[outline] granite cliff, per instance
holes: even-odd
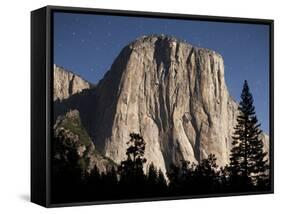
[[[72,95],[80,92],[91,87],[91,84],[77,75],[70,71],[68,71],[63,68],[56,65],[54,65],[53,84],[53,90],[54,88],[53,95],[53,101],[66,99],[68,98]]]
[[[182,160],[187,160],[196,163],[212,153],[216,155],[218,164],[224,167],[229,161],[229,154],[231,147],[233,128],[236,122],[237,104],[230,95],[225,82],[223,57],[219,54],[209,49],[194,47],[186,42],[172,37],[161,35],[153,35],[139,38],[124,48],[114,62],[109,70],[95,88],[90,88],[90,84],[80,78],[64,76],[57,78],[54,86],[57,99],[64,99],[64,113],[73,107],[80,112],[82,122],[95,145],[96,149],[117,163],[125,159],[126,143],[129,138],[129,133],[134,132],[140,133],[146,142],[145,156],[148,164],[152,162],[164,172],[168,169],[171,163],[177,164]],[[268,136],[264,135],[265,149],[268,148]],[[84,89],[89,89],[87,93],[78,93]],[[69,95],[76,93],[73,97]]]

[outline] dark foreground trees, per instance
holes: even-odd
[[[169,193],[177,195],[183,195],[187,194],[190,195],[203,194],[218,193],[222,184],[220,176],[220,170],[217,165],[215,155],[211,154],[207,157],[209,158],[204,159],[198,164],[192,164],[188,161],[182,161],[181,166],[177,166],[173,165],[168,173],[168,177],[170,182],[169,185]]]
[[[178,165],[171,165],[166,174],[152,164],[145,166],[146,160],[144,157],[146,143],[141,135],[136,133],[130,133],[130,139],[127,143],[126,159],[117,166],[101,172],[96,165],[90,173],[81,169],[78,156],[72,148],[69,139],[65,139],[63,133],[55,138],[56,145],[60,145],[64,148],[58,148],[65,152],[66,148],[69,154],[63,154],[62,159],[54,159],[52,163],[52,203],[59,203],[89,201],[131,199],[151,198],[155,197],[188,196],[207,194],[264,191],[270,190],[270,185],[268,160],[265,159],[266,155],[263,151],[263,143],[260,138],[260,125],[255,114],[255,109],[253,103],[253,99],[249,89],[248,83],[245,81],[238,109],[239,113],[233,137],[233,147],[231,151],[230,162],[229,166],[219,168],[217,164],[215,155],[211,154],[205,159],[196,164],[187,161],[183,161]],[[59,141],[65,142],[63,145]],[[66,161],[63,157],[67,157]]]
[[[52,203],[60,203],[90,201],[115,200],[119,199],[142,198],[167,196],[168,192],[167,182],[165,176],[161,170],[156,168],[153,164],[149,165],[147,174],[144,173],[144,165],[147,161],[144,157],[145,147],[145,143],[142,136],[136,133],[130,133],[130,139],[127,143],[128,146],[126,154],[127,156],[126,160],[122,161],[119,166],[110,168],[105,171],[101,172],[96,165],[89,173],[78,169],[79,158],[75,152],[68,154],[67,161],[63,160],[58,162],[56,158],[53,159],[52,177]],[[54,141],[59,141],[59,138],[55,138]]]

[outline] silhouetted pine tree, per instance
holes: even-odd
[[[108,169],[102,178],[102,183],[104,188],[103,188],[107,199],[114,199],[114,197],[120,197],[120,195],[118,195],[118,178],[117,173],[115,167],[111,167],[113,168]]]
[[[86,178],[86,184],[87,186],[86,191],[87,197],[92,199],[95,200],[99,198],[103,190],[102,189],[101,183],[102,179],[100,172],[97,166],[95,165],[93,169],[91,171]]]
[[[191,164],[190,161],[183,161],[181,162],[180,175],[180,185],[181,185],[180,189],[185,193],[195,193],[199,191],[200,184],[198,184],[199,179],[198,181],[199,172],[198,174],[196,170],[198,166],[199,165]]]
[[[216,164],[216,160],[217,160],[214,154],[210,154],[208,157],[208,158],[202,160],[200,164],[197,166],[196,170],[200,175],[208,177],[216,177],[217,175],[217,171],[218,165]]]
[[[110,171],[109,169],[107,172],[107,182],[114,186],[117,185],[118,181],[117,174],[115,167],[112,167]]]
[[[183,185],[182,184],[183,178],[181,176],[181,167],[178,166],[174,164],[171,164],[167,173],[167,176],[170,182],[169,183],[168,190],[170,194],[177,195],[181,193],[182,193],[183,189],[182,190]]]
[[[100,171],[99,170],[97,166],[95,165],[93,169],[92,169],[88,178],[89,178],[89,182],[92,183],[90,182],[95,183],[99,183],[101,179]]]
[[[237,117],[237,124],[234,129],[233,140],[232,144],[233,146],[230,157],[230,168],[231,178],[233,183],[239,182],[235,184],[238,185],[242,188],[251,186],[251,184],[255,184],[266,177],[266,173],[268,168],[267,161],[265,159],[266,153],[263,152],[263,143],[260,137],[261,132],[260,127],[255,112],[255,108],[253,104],[253,98],[248,85],[247,81],[245,80],[241,96],[241,100],[238,107],[239,114]]]
[[[157,191],[160,195],[161,196],[165,196],[167,193],[167,182],[162,171],[161,170],[160,168],[158,171],[158,175],[156,183],[157,185]]]
[[[190,195],[199,194],[214,193],[219,190],[220,181],[219,176],[220,171],[216,163],[216,158],[214,154],[209,154],[208,158],[204,159],[197,165],[193,163],[192,164],[188,161],[182,161],[180,167],[173,165],[171,166],[169,171],[167,175],[170,181],[169,186],[169,190],[170,194],[175,195]]]
[[[147,161],[144,157],[145,145],[145,143],[141,135],[136,133],[131,133],[130,136],[130,140],[126,143],[130,146],[127,149],[126,156],[127,154],[127,160],[121,162],[121,165],[119,166],[120,180],[120,188],[123,188],[123,192],[126,194],[127,191],[127,196],[137,196],[141,197],[144,193],[146,177],[143,170],[143,164]]]
[[[228,169],[228,166],[225,167],[220,167],[219,171],[218,172],[218,184],[219,184],[217,188],[217,192],[220,193],[225,193],[233,190],[229,188],[231,188],[230,186],[229,177],[230,177],[230,173]]]
[[[155,188],[157,181],[158,177],[157,170],[154,166],[152,162],[149,166],[149,169],[147,175],[147,184],[149,187],[150,188]]]
[[[197,183],[200,193],[211,193],[215,191],[217,189],[218,185],[218,179],[219,171],[218,166],[216,163],[216,158],[214,154],[210,154],[208,157],[208,158],[202,160],[200,164],[196,166],[195,171],[195,182]]]

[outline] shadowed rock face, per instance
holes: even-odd
[[[58,117],[54,126],[54,138],[56,139],[54,142],[54,148],[53,157],[55,161],[62,161],[63,163],[67,163],[71,162],[74,166],[77,165],[85,172],[89,173],[96,165],[101,172],[105,172],[106,170],[116,166],[116,164],[110,159],[103,156],[96,151],[94,145],[92,141],[81,122],[80,116],[78,110],[71,110],[64,115]]]
[[[67,99],[68,98],[72,95],[81,92],[82,90],[90,88],[90,83],[82,79],[82,78],[75,74],[62,68],[55,65],[54,66],[54,79],[53,83],[54,87],[53,98],[54,101],[59,100]]]
[[[145,156],[148,164],[152,162],[165,173],[171,163],[177,164],[182,160],[188,160],[196,163],[212,153],[216,155],[218,164],[222,166],[228,164],[233,130],[236,121],[237,109],[237,103],[229,96],[224,77],[224,66],[222,57],[217,53],[208,49],[198,48],[176,38],[161,36],[148,36],[140,38],[125,47],[114,62],[111,68],[97,86],[88,92],[75,95],[75,99],[70,98],[66,100],[67,109],[73,106],[83,115],[82,120],[97,149],[117,163],[125,159],[126,143],[129,139],[129,133],[134,132],[140,133],[146,142]],[[82,104],[72,101],[84,99]],[[263,138],[268,145],[268,136]]]

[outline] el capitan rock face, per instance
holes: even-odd
[[[97,86],[81,96],[75,95],[73,99],[67,99],[65,106],[77,109],[80,113],[82,122],[95,145],[95,148],[118,164],[126,158],[125,154],[127,147],[126,143],[129,139],[129,133],[136,132],[142,135],[146,143],[145,156],[148,164],[152,162],[165,173],[171,163],[179,164],[181,160],[187,160],[196,163],[212,153],[216,155],[218,164],[222,166],[228,164],[234,124],[236,124],[237,104],[230,96],[225,83],[223,57],[217,53],[211,50],[195,47],[185,42],[172,37],[159,35],[141,37],[124,48],[114,62],[111,68]],[[66,91],[58,87],[69,88],[67,83],[71,78],[58,80],[55,91]],[[57,98],[64,99],[70,95],[66,93],[58,93]],[[90,84],[79,84],[79,88],[90,88]]]
[[[188,160],[196,163],[211,153],[215,154],[219,165],[224,165],[228,162],[232,131],[235,121],[237,105],[230,96],[225,84],[223,59],[220,55],[211,50],[193,47],[187,43],[171,37],[161,36],[150,36],[140,38],[124,48],[113,64],[110,70],[99,84],[97,88],[97,121],[99,121],[94,133],[96,145],[104,151],[105,155],[119,162],[124,159],[129,133],[136,132],[142,135],[147,144],[145,153],[148,163],[152,162],[164,171],[172,163],[178,163],[182,160]]]

